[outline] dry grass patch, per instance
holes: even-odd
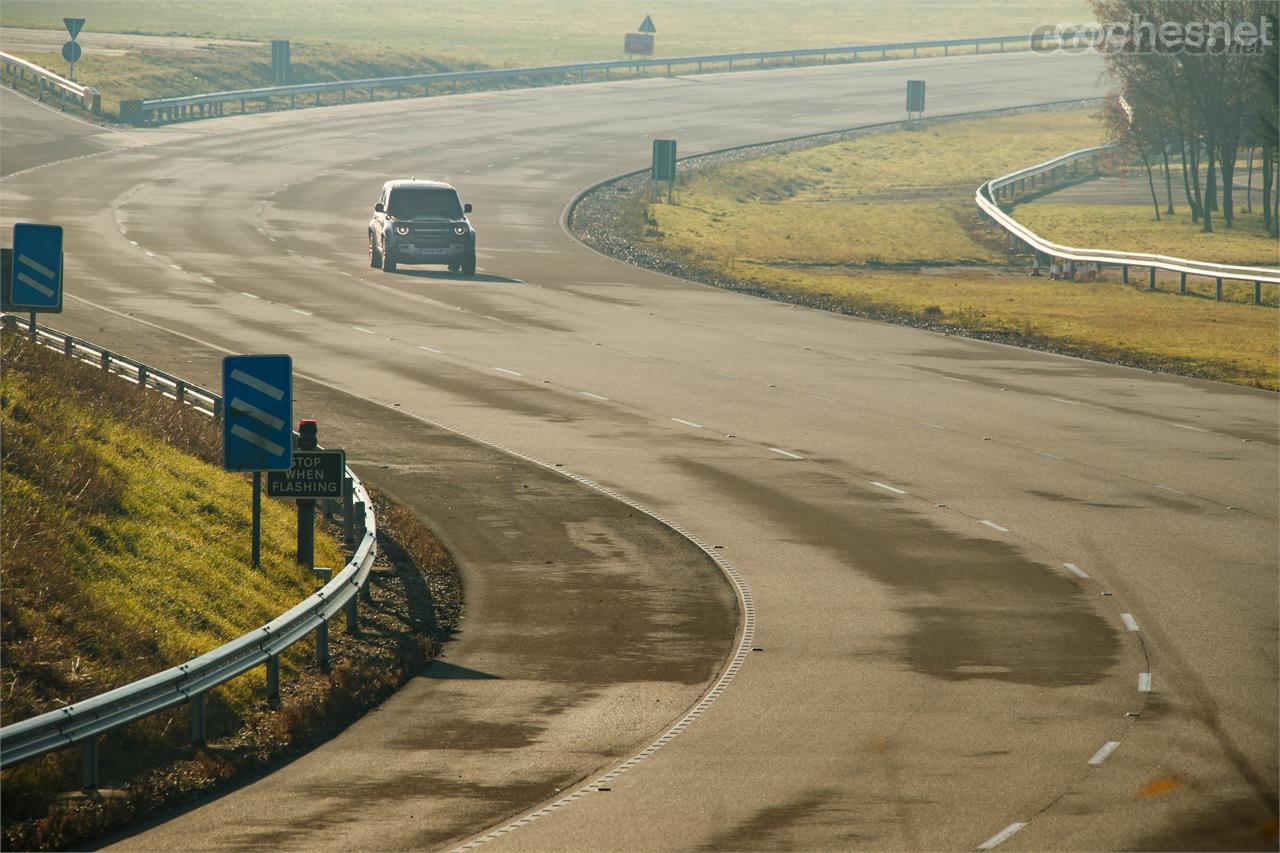
[[[1231,229],[1226,228],[1220,213],[1214,215],[1214,233],[1203,233],[1200,225],[1193,222],[1183,203],[1181,211],[1156,222],[1151,205],[1033,203],[1018,206],[1014,214],[1020,222],[1050,241],[1072,246],[1123,251],[1141,247],[1140,251],[1219,263],[1276,267],[1280,262],[1280,243],[1266,234],[1261,212],[1247,213],[1240,203]]]

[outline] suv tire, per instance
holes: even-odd
[[[474,276],[476,271],[476,257],[474,247],[464,255],[461,266],[461,271],[464,276]]]
[[[384,251],[380,256],[382,270],[386,272],[395,272],[397,267],[396,265],[396,261],[392,258]]]
[[[371,232],[369,239],[370,268],[380,268],[382,263],[382,258],[376,247],[373,237]]]

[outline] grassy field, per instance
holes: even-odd
[[[86,30],[255,39],[285,38],[305,43],[338,42],[383,46],[493,65],[543,64],[613,58],[621,54],[623,34],[635,31],[647,13],[657,26],[657,53],[669,55],[983,35],[1021,34],[1048,22],[1091,20],[1084,0],[1041,0],[1033,4],[1011,0],[897,0],[889,4],[867,0],[799,0],[786,4],[756,0],[727,3],[716,0],[656,0],[640,5],[622,0],[596,0],[590,3],[565,0],[499,0],[493,3],[415,4],[381,7],[336,0],[217,0],[99,0],[73,7],[54,0],[7,0],[0,9],[0,25],[59,29],[62,16],[79,13],[87,19]]]
[[[973,189],[985,179],[1101,140],[1102,128],[1090,110],[941,124],[924,130],[888,132],[828,146],[722,166],[696,174],[677,190],[677,205],[645,205],[625,223],[634,241],[718,278],[727,274],[744,286],[813,305],[1103,359],[1273,389],[1280,387],[1277,317],[1273,309],[1169,295],[1177,280],[1162,279],[1159,293],[1144,293],[1145,279],[1125,288],[1111,270],[1097,283],[1075,284],[1028,278],[1029,258],[1010,258],[1005,241],[981,225],[971,210]],[[1133,212],[1132,231],[1112,240],[1127,247],[1165,248],[1144,243],[1150,209]],[[1257,260],[1258,236],[1210,234],[1196,247],[1246,240]],[[1253,290],[1228,287],[1228,297],[1242,302]],[[1022,215],[1036,205],[1019,206],[1018,215],[1035,229],[1037,221]],[[1038,209],[1057,213],[1063,205],[1040,205]],[[1265,297],[1275,305],[1274,288]]]
[[[741,264],[762,263],[790,267],[902,266],[1003,263],[1004,248],[976,236],[977,219],[972,200],[974,188],[988,178],[1053,155],[1060,148],[1081,147],[1098,142],[1102,132],[1091,110],[1006,117],[984,122],[942,123],[916,130],[870,135],[841,143],[740,163],[701,173],[678,190],[678,205],[652,205],[649,238],[660,236],[665,245],[699,262],[734,268]]]
[[[1219,263],[1272,266],[1280,264],[1280,243],[1267,235],[1260,212],[1246,213],[1240,203],[1231,229],[1226,228],[1219,213],[1214,215],[1214,233],[1203,233],[1200,225],[1192,222],[1185,203],[1180,203],[1178,212],[1156,223],[1151,205],[1033,203],[1018,206],[1016,214],[1018,220],[1048,240],[1068,245],[1117,250],[1140,246],[1144,251]]]

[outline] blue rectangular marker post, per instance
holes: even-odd
[[[34,313],[60,313],[62,309],[63,251],[63,230],[61,226],[26,223],[16,223],[13,228],[13,250],[9,291],[5,296],[5,310],[26,311]]]
[[[224,411],[223,426],[224,468],[230,471],[253,471],[251,566],[260,568],[261,497],[263,471],[288,470],[292,467],[292,359],[287,355],[224,356],[222,376]]]

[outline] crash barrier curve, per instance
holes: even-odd
[[[970,47],[980,54],[984,46],[996,46],[996,52],[1004,52],[1006,44],[1031,46],[1041,44],[1042,37],[1024,34],[877,44],[761,51],[645,59],[628,59],[521,68],[505,68],[277,86],[166,98],[120,101],[120,120],[137,125],[155,125],[225,115],[227,103],[239,103],[239,113],[245,113],[250,102],[262,102],[264,111],[272,108],[273,99],[281,99],[290,108],[321,106],[321,95],[337,93],[344,104],[350,91],[368,91],[368,100],[373,100],[375,90],[395,90],[397,98],[402,97],[407,86],[422,86],[421,96],[428,96],[432,85],[449,85],[455,93],[459,83],[492,82],[514,82],[523,79],[566,77],[584,80],[589,73],[599,73],[607,80],[615,69],[637,73],[644,68],[665,67],[668,77],[677,66],[695,66],[700,72],[704,65],[726,64],[731,71],[734,63],[755,60],[761,67],[768,61],[790,60],[793,66],[800,59],[826,61],[830,56],[859,58],[863,54],[879,54],[882,59],[890,52],[911,50],[914,58],[923,49],[941,49],[949,57],[951,48]]]
[[[1033,274],[1037,274],[1043,262],[1066,262],[1066,276],[1074,280],[1078,263],[1121,267],[1123,283],[1129,283],[1131,268],[1147,269],[1148,273],[1148,290],[1156,290],[1156,270],[1179,273],[1179,293],[1186,295],[1188,275],[1215,279],[1215,299],[1222,300],[1222,281],[1254,282],[1253,304],[1262,305],[1262,285],[1280,285],[1280,269],[1208,263],[1163,255],[1070,247],[1046,240],[1019,223],[999,205],[999,199],[1012,197],[1027,188],[1057,182],[1080,172],[1081,165],[1096,173],[1102,156],[1115,148],[1115,143],[1077,150],[986,182],[974,193],[979,214],[1008,233],[1012,242],[1026,246],[1034,255]]]
[[[78,84],[47,69],[11,54],[0,51],[0,86],[8,76],[10,87],[16,90],[20,81],[31,81],[36,87],[38,100],[43,101],[46,92],[57,95],[62,109],[65,109],[68,98],[77,103],[86,110],[96,115],[101,113],[101,95],[96,89]]]

